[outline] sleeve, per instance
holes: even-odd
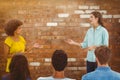
[[[84,48],[88,47],[88,30],[85,36],[84,40],[81,44],[81,47]]]
[[[107,30],[105,29],[103,33],[103,45],[109,46],[109,35]]]
[[[25,40],[21,35],[20,38],[22,40],[25,45],[26,45],[26,41]]]
[[[88,79],[92,80],[93,79],[87,78],[87,75],[83,75],[82,78],[82,80],[90,80]]]
[[[11,47],[12,43],[11,39],[9,38],[11,37],[7,37],[4,42],[4,43],[10,47]]]

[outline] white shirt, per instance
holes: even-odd
[[[77,79],[65,78],[55,78],[52,76],[48,76],[50,77],[40,77],[36,79],[39,80],[75,80]]]

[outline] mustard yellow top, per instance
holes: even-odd
[[[14,41],[11,37],[7,37],[5,41],[5,45],[6,43],[10,48],[10,52],[8,53],[13,54],[19,52],[24,52],[25,50],[25,48],[26,42],[22,36],[19,36],[19,41]]]
[[[25,50],[25,48],[26,42],[22,36],[19,36],[19,41],[15,41],[10,37],[8,36],[5,41],[5,44],[9,46],[10,48],[10,52],[8,53],[13,54],[14,54],[18,52],[24,52]],[[6,72],[9,72],[9,67],[11,60],[11,58],[7,58],[7,61]]]

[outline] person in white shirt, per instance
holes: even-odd
[[[64,70],[67,65],[67,60],[68,58],[66,53],[62,50],[57,50],[53,53],[52,58],[52,65],[55,71],[54,72],[52,76],[46,77],[38,77],[37,80],[76,80],[74,79],[73,79],[65,77],[64,72]]]

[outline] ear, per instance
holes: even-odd
[[[96,61],[99,62],[98,58],[96,56]]]

